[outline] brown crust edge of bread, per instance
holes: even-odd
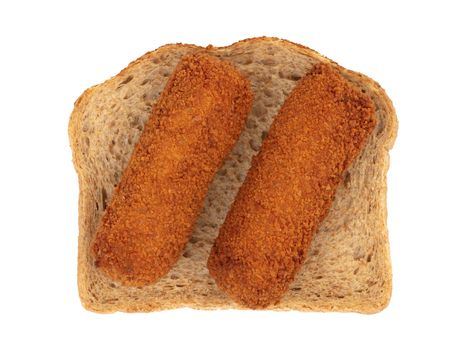
[[[374,103],[386,111],[386,126],[384,131],[379,137],[379,147],[385,154],[392,148],[396,138],[398,129],[398,122],[393,104],[382,87],[376,82],[365,75],[345,68],[314,50],[302,45],[281,38],[265,37],[248,38],[226,46],[217,48],[226,48],[246,42],[250,44],[263,41],[272,41],[286,46],[307,56],[325,63],[331,64],[339,69],[342,74],[358,87],[366,87]],[[73,153],[73,161],[79,180],[79,241],[82,239],[81,233],[85,231],[84,225],[86,221],[81,217],[84,213],[84,197],[86,189],[80,164],[80,155],[73,151],[77,149],[79,131],[77,124],[78,110],[92,95],[95,88],[114,78],[125,76],[129,68],[148,58],[155,51],[161,52],[176,46],[203,50],[204,48],[196,45],[178,43],[164,45],[154,50],[146,53],[130,63],[116,75],[101,83],[86,89],[75,102],[73,111],[70,118],[68,130],[70,143]],[[389,244],[388,239],[385,243],[387,253],[385,259],[387,288],[381,298],[373,303],[356,304],[351,307],[342,307],[336,308],[332,305],[328,307],[299,307],[290,310],[307,311],[326,311],[355,312],[367,314],[376,313],[386,308],[390,301],[392,292],[392,275]],[[126,307],[107,305],[98,305],[88,302],[89,298],[85,297],[88,292],[84,276],[85,256],[84,252],[79,251],[78,257],[78,290],[83,307],[90,311],[102,313],[111,313],[119,311],[128,312],[149,312],[153,311],[180,308],[181,306],[159,308],[150,306],[137,309],[131,306]],[[218,309],[223,309],[223,307],[200,307],[196,305],[187,304],[186,307],[203,310]],[[389,166],[389,158],[385,157],[383,161],[383,173],[387,173]],[[280,311],[285,310],[280,304],[275,307],[266,310]],[[386,203],[386,176],[384,198]],[[385,206],[385,223],[387,220],[387,211]],[[239,305],[237,309],[245,309]],[[384,229],[388,232],[386,224]],[[79,242],[79,250],[82,244]]]

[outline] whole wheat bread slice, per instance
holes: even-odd
[[[303,266],[289,290],[280,303],[268,309],[279,310],[379,312],[390,302],[392,278],[386,219],[386,175],[389,164],[388,154],[396,137],[397,121],[392,104],[381,87],[366,76],[345,69],[309,48],[276,38],[253,38],[220,48],[177,44],[164,46],[139,58],[114,77],[85,91],[76,102],[69,124],[69,133],[74,163],[79,179],[79,235],[78,284],[80,297],[84,307],[95,312],[135,311],[149,311],[185,307],[200,309],[240,308],[218,289],[208,272],[206,264],[212,244],[232,202],[248,171],[252,157],[257,153],[274,117],[297,81],[318,62],[333,64],[340,69],[342,75],[371,97],[375,104],[378,123],[361,155],[348,170],[338,190],[331,210],[315,236]],[[206,50],[213,55],[232,63],[251,83],[254,94],[254,104],[243,133],[209,188],[203,210],[194,229],[192,237],[179,261],[166,276],[153,285],[142,287],[124,287],[111,280],[94,267],[89,248],[98,223],[145,124],[154,101],[159,95],[172,71],[182,56],[198,50]]]

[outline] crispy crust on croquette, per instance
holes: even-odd
[[[343,173],[360,153],[376,124],[375,111],[372,101],[367,95],[357,90],[330,65],[318,64],[297,85],[287,99],[276,117],[257,157],[253,160],[251,168],[229,212],[212,249],[208,262],[208,267],[218,286],[238,303],[251,308],[263,308],[280,301],[303,262],[314,234],[330,209],[336,190],[342,179]]]
[[[195,54],[184,57],[169,80],[148,121],[127,167],[98,228],[92,247],[96,266],[113,279],[129,286],[142,286],[153,283],[166,274],[180,256],[189,237],[203,203],[204,196],[213,177],[239,136],[252,103],[252,96],[248,81],[237,72],[233,66],[216,58],[203,54]]]

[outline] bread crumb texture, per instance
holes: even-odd
[[[243,308],[218,288],[207,269],[207,260],[214,241],[229,209],[251,165],[251,158],[258,153],[273,121],[284,101],[301,78],[318,63],[330,64],[355,87],[371,98],[374,105],[377,123],[362,152],[345,172],[330,209],[313,238],[309,248],[305,253],[305,261],[279,303],[266,308],[273,310],[332,311],[377,312],[387,306],[391,293],[391,270],[386,221],[386,174],[388,167],[388,153],[396,137],[397,121],[392,104],[381,87],[369,78],[341,67],[310,49],[277,38],[257,38],[241,41],[230,46],[206,49],[192,45],[166,45],[139,58],[113,78],[84,92],[75,104],[69,124],[69,132],[74,164],[80,181],[79,220],[78,286],[83,307],[96,312],[136,312],[188,307],[204,309],[225,308]],[[182,254],[168,274],[153,284],[141,287],[126,286],[114,281],[95,267],[90,248],[100,220],[110,200],[151,112],[154,101],[158,99],[170,76],[183,56],[201,51],[230,63],[250,82],[254,97],[253,104],[244,128],[235,145],[216,174],[204,199],[204,205]]]

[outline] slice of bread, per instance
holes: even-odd
[[[69,124],[69,133],[75,167],[78,174],[80,190],[79,203],[79,237],[78,284],[80,297],[84,307],[95,312],[148,311],[185,307],[200,309],[241,308],[219,290],[207,270],[207,260],[214,240],[232,202],[248,171],[252,157],[258,152],[275,115],[298,80],[318,62],[332,64],[358,89],[369,95],[375,105],[377,125],[362,153],[348,170],[336,194],[333,206],[314,238],[305,262],[288,291],[279,304],[267,308],[277,310],[379,312],[390,302],[392,279],[386,220],[386,175],[389,164],[388,154],[396,137],[397,119],[391,102],[378,84],[363,75],[345,69],[314,51],[303,46],[275,38],[255,38],[241,41],[230,46],[217,48],[210,46],[205,49],[192,45],[167,45],[146,54],[132,63],[115,77],[85,91],[76,102]],[[90,253],[90,244],[101,217],[150,113],[153,102],[157,99],[174,68],[182,56],[200,49],[232,63],[251,83],[254,94],[254,103],[245,128],[236,145],[217,174],[206,196],[205,205],[183,254],[169,273],[155,284],[144,287],[125,287],[111,280],[95,268]]]

